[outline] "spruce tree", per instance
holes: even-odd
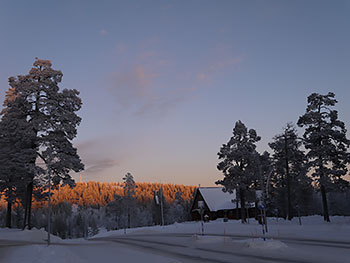
[[[259,185],[260,179],[258,167],[259,167],[259,155],[256,150],[256,143],[261,139],[253,128],[249,130],[241,121],[237,121],[233,130],[233,135],[230,139],[227,144],[223,144],[218,154],[218,158],[221,160],[217,166],[217,169],[223,172],[224,176],[223,180],[218,180],[216,183],[224,186],[224,190],[232,193],[235,189],[238,194],[241,206],[241,213],[242,223],[246,222],[245,210],[246,192],[253,187]]]
[[[135,189],[136,185],[132,175],[131,173],[127,173],[123,178],[124,182],[124,199],[126,203],[127,209],[127,227],[130,228],[131,226],[131,212],[130,210],[134,203],[135,197]]]
[[[341,188],[348,184],[342,177],[348,173],[347,165],[350,161],[350,156],[346,149],[350,147],[350,142],[346,137],[346,130],[344,122],[338,120],[338,112],[333,108],[337,102],[334,93],[330,92],[324,95],[313,93],[307,99],[308,103],[305,114],[299,118],[298,123],[299,127],[305,127],[305,131],[303,136],[305,148],[308,150],[307,157],[312,168],[312,176],[320,188],[322,197],[324,221],[330,221],[328,209],[327,196],[327,192],[337,188]]]

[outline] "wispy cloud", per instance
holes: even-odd
[[[232,51],[232,47],[219,44],[208,53],[207,57],[203,58],[204,63],[198,63],[198,68],[189,69],[180,65],[176,66],[178,59],[172,59],[163,52],[161,46],[162,41],[158,36],[151,37],[136,45],[127,47],[119,42],[113,51],[118,56],[119,66],[117,63],[115,72],[110,74],[108,78],[108,90],[114,97],[121,109],[143,117],[148,114],[153,115],[163,115],[176,107],[188,98],[192,98],[205,81],[209,82],[215,74],[234,69],[240,65],[243,58]]]
[[[78,143],[76,146],[84,164],[85,164],[85,169],[84,174],[89,174],[97,175],[107,169],[120,165],[121,161],[120,159],[111,158],[110,156],[116,156],[110,152],[110,149],[108,149],[108,145],[110,145],[110,139],[104,138],[100,138],[98,139],[92,139]],[[105,149],[102,155],[100,154],[102,149]]]
[[[85,172],[87,174],[93,174],[95,175],[109,168],[111,168],[119,165],[119,161],[107,158],[103,159],[94,160],[94,162],[87,165]]]
[[[212,61],[207,65],[198,73],[197,74],[197,79],[201,81],[205,81],[209,79],[210,77],[216,73],[223,72],[228,70],[237,69],[239,65],[240,65],[242,61],[242,57],[232,57],[230,58],[216,59]]]
[[[114,73],[111,78],[112,85],[111,90],[115,97],[118,103],[124,107],[132,106],[132,104],[137,103],[143,103],[151,99],[155,96],[153,87],[155,78],[157,77],[157,74],[144,66],[145,65],[137,65],[130,67],[124,71]]]
[[[116,44],[113,50],[113,54],[114,52],[116,56],[117,55],[124,54],[127,50],[128,48],[126,44],[124,43],[120,43]]]
[[[158,117],[163,116],[185,100],[194,90],[191,88],[185,88],[173,87],[171,81],[170,82],[169,86],[164,86],[164,82],[161,78],[160,74],[155,70],[158,66],[165,65],[162,60],[161,64],[157,64],[157,66],[137,65],[130,67],[125,71],[114,73],[111,78],[111,84],[110,91],[114,96],[118,104],[127,110],[131,110],[135,116],[143,117],[147,116]]]

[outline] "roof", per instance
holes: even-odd
[[[236,207],[236,202],[232,201],[236,199],[236,190],[233,190],[233,193],[231,194],[228,192],[223,192],[221,187],[203,187],[198,189],[200,192],[210,211],[227,210],[235,209]]]

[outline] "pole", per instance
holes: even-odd
[[[263,209],[260,209],[260,214],[261,218],[262,226],[263,240],[266,241],[265,234],[265,230],[264,226],[265,222],[264,223],[265,219],[264,221]]]
[[[267,220],[266,213],[266,207],[263,211],[264,218],[265,230],[267,234],[268,232]]]
[[[204,225],[203,218],[204,210],[201,206],[200,210],[201,218],[201,225],[202,235],[204,235]]]
[[[49,167],[48,169],[48,174],[49,188],[48,205],[48,235],[47,242],[48,246],[50,245],[50,241],[51,225],[51,172]]]
[[[261,193],[262,191],[261,199],[262,205],[261,214],[262,218],[261,216],[262,221],[265,226],[265,230],[264,232],[268,230],[267,225],[266,214],[265,193],[266,189],[267,191],[267,187],[265,187],[265,184],[264,175],[262,171],[261,163],[259,161],[259,170],[261,181]],[[265,241],[265,238],[264,239]]]

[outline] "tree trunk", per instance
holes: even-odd
[[[288,152],[287,139],[287,135],[285,135],[285,167],[286,171],[287,187],[287,216],[288,220],[291,220],[293,218],[292,215],[291,199],[290,186],[290,178],[289,167]]]
[[[24,211],[25,209],[23,224],[23,229],[22,227],[23,231],[26,227],[27,220],[28,208],[28,186],[30,185],[27,185],[24,198]]]
[[[33,186],[33,182],[31,182],[30,185],[29,194],[28,199],[29,197],[28,210],[28,228],[30,231],[31,227],[31,216],[32,200]]]
[[[330,222],[329,214],[328,209],[327,198],[326,194],[326,190],[324,186],[325,185],[321,185],[321,191],[323,207],[323,211],[324,221]]]
[[[245,189],[241,188],[238,190],[240,191],[240,195],[241,209],[241,221],[242,223],[246,223],[245,207],[245,201],[244,190]]]
[[[25,213],[24,218],[23,229],[25,229],[27,225],[29,230],[30,228],[31,230],[31,216],[32,198],[33,186],[33,182],[30,182],[27,186],[26,192],[25,203]]]
[[[12,201],[8,201],[7,209],[6,222],[6,227],[11,228],[11,217],[12,213],[11,215],[12,211]]]
[[[130,209],[129,206],[127,210],[128,212],[127,216],[128,218],[127,219],[128,223],[127,221],[128,225],[127,227],[130,228],[131,227],[130,220],[131,219],[130,216]]]

